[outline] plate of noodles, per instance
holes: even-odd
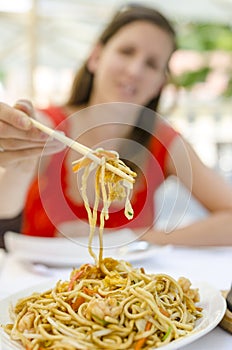
[[[178,349],[195,341],[212,330],[222,319],[226,309],[225,301],[220,292],[213,287],[205,283],[194,283],[193,289],[189,280],[183,277],[177,281],[168,275],[159,274],[155,275],[147,274],[143,270],[134,268],[126,261],[117,265],[117,260],[109,259],[104,261],[105,277],[99,275],[95,265],[86,264],[77,270],[73,270],[69,281],[51,281],[17,293],[0,301],[0,318],[2,345],[4,350],[29,349],[62,349],[74,350],[78,349],[99,350],[104,348],[117,350],[122,349],[154,349],[161,346],[163,350],[171,350]],[[111,278],[107,278],[107,274],[114,272]],[[118,270],[124,274],[117,275]],[[114,288],[116,283],[119,288]],[[199,295],[200,301],[196,301]],[[111,294],[107,295],[110,289]]]

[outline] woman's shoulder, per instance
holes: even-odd
[[[160,143],[163,147],[167,148],[170,144],[176,137],[180,135],[180,134],[171,123],[163,118],[160,118],[156,121],[154,129],[153,134],[151,145],[158,143]]]
[[[160,166],[164,173],[165,169],[165,164],[168,154],[169,154],[172,143],[180,134],[179,133],[169,122],[165,120],[160,118],[156,122],[149,146],[149,149],[154,157],[155,157]]]

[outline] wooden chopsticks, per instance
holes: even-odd
[[[100,158],[93,154],[93,150],[78,142],[73,140],[62,133],[52,129],[36,120],[31,118],[31,121],[34,126],[55,139],[56,139],[70,148],[87,157],[99,165],[102,163],[101,158]],[[121,170],[106,162],[106,168],[124,179],[127,180],[132,183],[135,181],[133,177],[127,174]]]

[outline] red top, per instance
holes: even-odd
[[[34,236],[38,236],[51,237],[55,235],[57,226],[63,222],[80,219],[87,220],[87,214],[84,205],[74,203],[68,195],[66,178],[67,172],[67,165],[64,161],[66,154],[66,150],[52,156],[50,161],[45,171],[38,174],[29,189],[23,214],[22,233]],[[165,161],[168,153],[168,149],[172,141],[179,134],[165,122],[156,124],[156,136],[152,137],[149,149],[149,160],[146,167],[144,180],[138,190],[134,190],[131,201],[134,212],[134,218],[128,221],[124,214],[124,208],[120,210],[116,210],[111,206],[109,218],[105,223],[105,227],[119,229],[127,227],[129,228],[150,227],[153,225],[155,209],[154,206],[154,194],[159,185],[163,182],[165,177],[164,173]],[[53,121],[59,129],[66,131],[65,121],[66,116],[60,107],[50,107],[44,111]]]

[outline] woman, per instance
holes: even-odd
[[[135,212],[135,219],[128,222],[124,221],[122,212],[114,207],[107,222],[105,227],[114,228],[132,227],[146,239],[154,243],[163,244],[167,243],[197,245],[223,245],[232,244],[232,188],[221,178],[201,162],[189,144],[173,129],[154,113],[157,109],[161,92],[167,78],[169,60],[176,47],[174,30],[168,21],[159,13],[151,8],[136,5],[123,8],[116,14],[103,33],[86,61],[75,77],[70,99],[64,107],[50,107],[42,113],[45,122],[66,132],[70,137],[74,138],[90,147],[94,147],[109,139],[126,161],[130,160],[132,168],[135,164],[138,175],[132,201]],[[22,232],[30,235],[53,236],[59,233],[68,234],[74,230],[79,234],[86,219],[86,213],[80,196],[77,192],[76,180],[69,164],[78,156],[73,151],[63,151],[49,158],[45,157],[39,167],[39,175],[31,182],[38,160],[28,163],[27,159],[18,164],[14,162],[14,175],[12,180],[12,165],[6,168],[0,185],[5,194],[6,205],[0,207],[1,216],[16,214],[23,210]],[[207,218],[182,228],[176,228],[169,235],[156,231],[154,225],[154,217],[153,198],[155,191],[162,181],[172,175],[176,176],[208,210],[210,214]],[[31,114],[26,103],[20,103],[17,108]],[[17,197],[12,204],[11,196],[7,196],[10,187]],[[124,147],[122,139],[131,141]],[[25,162],[27,167],[27,177],[24,173]],[[7,141],[4,148],[8,150]],[[60,173],[61,177],[56,176]]]

